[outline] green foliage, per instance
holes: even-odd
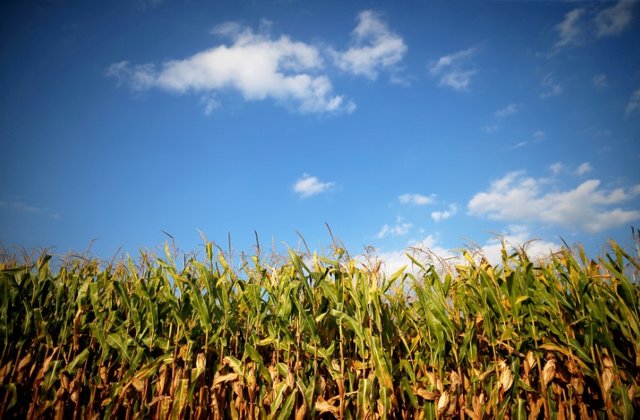
[[[189,257],[180,268],[168,251],[164,259],[143,254],[137,264],[129,260],[102,268],[97,260],[71,259],[52,270],[50,256],[42,255],[34,264],[0,261],[0,334],[3,340],[0,361],[0,417],[79,417],[234,418],[313,418],[321,415],[348,418],[467,416],[471,418],[539,416],[612,417],[634,418],[640,411],[640,287],[637,281],[640,260],[612,242],[610,254],[595,261],[567,249],[535,263],[522,251],[510,255],[504,250],[502,264],[494,266],[465,254],[463,262],[444,275],[428,264],[417,274],[401,271],[390,276],[348,258],[341,248],[330,258],[291,253],[284,262],[270,264],[254,255],[237,272],[227,255],[216,254],[209,243],[205,262]]]

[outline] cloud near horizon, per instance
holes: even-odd
[[[418,261],[427,265],[434,264],[437,270],[444,271],[456,265],[465,263],[460,250],[453,250],[447,249],[440,245],[435,235],[429,235],[422,239],[410,242],[406,248],[379,252],[376,254],[382,265],[383,271],[388,275],[395,273],[405,265],[407,271],[415,275],[419,273],[419,269],[412,262],[406,254],[410,255]],[[531,259],[539,259],[547,257],[561,249],[561,245],[557,243],[538,239],[530,233],[527,227],[522,225],[509,225],[505,231],[488,239],[482,244],[473,244],[465,248],[474,254],[475,260],[486,259],[490,264],[501,264],[503,243],[509,252],[524,248]]]
[[[537,222],[561,225],[593,233],[624,225],[630,222],[640,219],[640,211],[623,209],[617,206],[640,195],[640,184],[627,189],[619,188],[609,191],[601,189],[601,180],[593,179],[585,181],[573,189],[565,191],[544,191],[545,187],[549,184],[549,180],[525,177],[523,171],[509,172],[503,177],[492,182],[489,190],[475,194],[468,204],[469,214],[477,216],[484,216],[492,220],[515,222]],[[582,166],[582,173],[587,167]]]

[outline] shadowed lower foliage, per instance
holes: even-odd
[[[0,333],[3,341],[0,362],[0,417],[55,418],[312,418],[316,417],[373,418],[505,418],[637,417],[640,412],[640,288],[636,279],[640,266],[637,249],[632,256],[612,242],[609,255],[592,261],[581,252],[565,249],[543,261],[531,262],[524,251],[509,254],[504,249],[502,265],[492,266],[465,253],[460,264],[445,275],[424,264],[418,276],[402,271],[390,276],[348,258],[341,248],[331,258],[295,254],[270,265],[258,255],[249,257],[238,271],[208,242],[204,261],[189,257],[177,265],[169,251],[163,258],[142,254],[139,260],[104,265],[96,260],[74,259],[53,263],[46,254],[30,264],[6,257],[0,265]]]

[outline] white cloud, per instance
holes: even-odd
[[[471,82],[471,77],[478,72],[474,69],[470,69],[465,65],[469,58],[475,54],[476,50],[474,47],[441,57],[429,66],[429,73],[434,77],[439,77],[439,86],[446,86],[458,91],[462,91],[467,90]]]
[[[438,222],[446,220],[450,218],[457,213],[458,209],[458,208],[457,204],[450,204],[447,210],[439,211],[435,211],[431,213],[431,215],[432,219],[436,222]]]
[[[566,14],[564,20],[556,26],[556,29],[559,33],[560,38],[555,45],[558,48],[578,44],[582,41],[584,30],[582,20],[586,12],[584,9],[580,8],[571,11]]]
[[[393,236],[403,236],[409,233],[410,229],[413,227],[413,223],[402,222],[402,218],[398,218],[396,225],[392,226],[388,225],[389,224],[384,224],[380,231],[375,235],[378,240],[390,235]]]
[[[595,17],[595,21],[598,37],[603,37],[617,35],[619,34],[627,28],[631,22],[633,2],[632,1],[622,0],[615,5],[599,12]]]
[[[638,110],[640,106],[640,89],[638,89],[632,94],[627,104],[625,111],[625,116],[629,116],[630,115]]]
[[[501,128],[501,125],[497,124],[490,124],[482,127],[482,131],[488,134],[495,132]]]
[[[594,75],[592,79],[592,83],[594,87],[599,89],[603,89],[609,86],[609,82],[607,76],[603,74],[596,74],[598,75]]]
[[[546,98],[558,95],[558,94],[562,93],[563,89],[561,84],[557,83],[553,77],[553,74],[549,73],[542,80],[540,85],[544,88],[542,93],[540,94],[540,98]]]
[[[220,102],[212,95],[203,95],[200,102],[204,105],[205,109],[204,110],[205,115],[210,115],[212,114],[214,110],[218,109],[220,106]]]
[[[331,189],[335,184],[331,182],[324,182],[320,181],[317,177],[307,174],[303,174],[302,178],[298,179],[294,185],[293,190],[302,197],[308,197],[322,193],[327,191]]]
[[[407,47],[402,38],[398,35],[392,32],[378,14],[372,11],[363,11],[357,16],[358,23],[352,34],[352,46],[347,50],[343,52],[331,50],[335,63],[341,70],[372,79],[377,79],[379,71],[386,70],[394,71],[397,65],[403,58],[407,51]]]
[[[554,175],[558,175],[561,171],[563,171],[565,167],[564,166],[561,162],[555,162],[549,166],[549,168]]]
[[[434,194],[427,196],[421,194],[413,193],[406,193],[399,196],[398,199],[401,204],[425,205],[434,203],[435,198]]]
[[[503,242],[509,252],[517,250],[524,246],[530,259],[534,259],[544,258],[561,249],[561,245],[553,242],[536,239],[529,232],[526,226],[518,225],[510,225],[507,232],[490,239],[486,243],[480,247],[480,253],[492,264],[499,264],[502,260],[502,256]]]
[[[214,28],[214,33],[231,38],[231,45],[221,45],[195,54],[184,59],[167,61],[158,68],[154,64],[132,65],[126,61],[112,64],[107,70],[107,75],[114,77],[120,82],[127,82],[133,89],[140,90],[156,88],[179,93],[196,92],[211,94],[227,90],[237,91],[248,101],[256,101],[270,98],[281,104],[292,104],[301,112],[313,113],[353,111],[354,105],[342,96],[333,94],[332,84],[327,75],[321,73],[323,60],[317,47],[301,42],[297,42],[284,35],[274,40],[267,35],[254,33],[250,28],[244,28],[235,23],[226,23]]]
[[[542,222],[577,228],[590,232],[597,232],[624,225],[640,218],[640,210],[626,210],[615,206],[631,199],[640,194],[640,184],[627,190],[620,188],[610,191],[600,189],[600,180],[594,179],[585,181],[573,189],[565,191],[543,191],[543,187],[547,184],[546,180],[525,177],[522,172],[512,172],[492,183],[488,191],[479,192],[469,201],[468,206],[470,214],[495,220],[521,222]]]
[[[577,168],[576,173],[578,175],[583,175],[588,173],[592,171],[593,168],[589,162],[584,162]]]
[[[408,253],[418,261],[437,264],[437,268],[441,269],[443,265],[439,264],[440,260],[455,259],[457,260],[458,256],[452,252],[438,245],[436,239],[433,235],[429,235],[423,239],[416,241],[411,241],[406,248],[380,252],[376,254],[382,264],[382,268],[385,273],[390,274],[394,273],[404,266],[407,266],[406,271],[417,275],[419,270],[413,264],[407,256]]]
[[[504,118],[506,117],[517,113],[519,108],[517,104],[510,104],[506,106],[506,107],[495,112],[495,116],[498,118]]]
[[[512,150],[524,147],[528,144],[526,141],[521,141],[508,148]]]
[[[538,130],[533,133],[533,135],[534,139],[539,140],[543,139],[545,136],[545,132],[541,130]]]
[[[422,240],[410,242],[406,248],[376,253],[381,262],[383,271],[389,275],[397,271],[404,266],[407,266],[406,271],[415,275],[419,274],[419,270],[406,255],[408,254],[426,266],[433,264],[438,271],[445,271],[457,265],[467,263],[462,257],[461,252],[447,249],[440,245],[434,235],[428,235]],[[506,248],[510,252],[520,249],[524,246],[529,258],[534,260],[547,257],[561,249],[561,245],[553,242],[536,239],[525,226],[517,225],[510,225],[505,232],[487,240],[482,244],[471,248],[476,260],[485,259],[490,263],[496,265],[502,262],[502,252],[503,242]]]

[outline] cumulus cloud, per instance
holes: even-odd
[[[633,2],[628,0],[623,0],[612,6],[601,11],[596,15],[595,20],[596,28],[598,37],[603,37],[617,35],[626,29],[631,24]]]
[[[297,180],[293,187],[294,192],[303,198],[308,197],[326,192],[331,189],[335,184],[331,182],[325,182],[321,181],[316,177],[305,173],[301,178]]]
[[[627,104],[625,111],[625,116],[628,116],[636,112],[640,107],[640,89],[638,89],[632,94]]]
[[[435,211],[431,213],[431,215],[432,219],[436,222],[438,222],[446,220],[450,218],[456,214],[458,210],[458,208],[457,204],[450,204],[447,210],[439,211]]]
[[[387,70],[395,71],[398,64],[403,58],[408,49],[402,37],[391,31],[378,13],[371,11],[362,11],[357,18],[358,23],[352,34],[352,39],[350,48],[342,52],[331,50],[336,65],[343,71],[366,77],[373,80],[377,78],[380,71]]]
[[[285,34],[276,39],[264,34],[258,34],[235,23],[226,23],[214,28],[214,33],[231,38],[231,45],[220,45],[183,59],[165,61],[160,67],[153,64],[133,65],[127,61],[112,64],[107,70],[108,75],[128,84],[134,89],[141,90],[156,88],[179,93],[194,92],[209,94],[230,90],[239,92],[245,100],[254,101],[272,99],[281,104],[293,104],[300,112],[315,113],[337,112],[341,111],[352,112],[356,106],[341,95],[334,95],[332,84],[327,75],[321,72],[324,64],[319,50],[315,46],[293,40]]]
[[[385,223],[376,236],[377,239],[382,239],[390,235],[393,236],[403,236],[409,233],[410,229],[414,226],[412,223],[403,222],[401,218],[398,218],[395,225],[391,226]]]
[[[401,204],[425,205],[434,203],[435,198],[434,194],[427,196],[421,194],[413,193],[406,193],[399,196],[398,199]]]
[[[498,118],[504,118],[506,117],[517,113],[519,108],[517,104],[512,103],[501,109],[496,111],[494,115]]]
[[[441,57],[429,66],[429,72],[431,76],[439,78],[439,86],[446,86],[458,91],[462,91],[467,90],[471,82],[471,78],[478,72],[474,69],[472,69],[467,65],[468,59],[476,53],[475,47],[464,50]]]
[[[580,8],[569,11],[565,16],[564,20],[555,27],[559,34],[559,39],[555,45],[558,48],[581,43],[583,41],[584,29],[583,19],[586,13],[585,9]]]
[[[382,264],[383,271],[388,274],[394,273],[406,265],[406,271],[418,275],[419,269],[413,265],[407,254],[426,265],[433,264],[437,270],[442,270],[465,262],[459,250],[451,250],[442,246],[434,235],[430,235],[420,240],[410,242],[405,248],[381,252],[377,254]],[[502,250],[503,244],[510,253],[524,247],[529,257],[534,260],[547,257],[561,249],[561,245],[555,242],[538,239],[530,233],[527,227],[522,225],[509,225],[507,230],[490,238],[481,244],[475,244],[471,249],[477,260],[484,258],[490,263],[496,265],[502,262]]]
[[[438,263],[441,260],[456,259],[458,256],[453,252],[438,245],[436,238],[432,235],[429,235],[423,239],[415,241],[411,241],[405,248],[380,252],[376,254],[380,261],[382,270],[387,274],[391,274],[406,266],[406,271],[417,275],[419,270],[412,262],[407,255],[408,253],[418,261],[424,261],[428,258],[430,262]]]
[[[479,250],[482,256],[492,264],[499,264],[502,259],[502,249],[504,244],[508,251],[515,251],[524,247],[530,259],[534,259],[544,258],[561,249],[561,245],[557,243],[543,240],[533,237],[526,226],[520,225],[510,225],[507,231],[488,240],[481,246]]]
[[[539,85],[543,88],[543,92],[539,95],[542,99],[558,95],[558,94],[562,93],[563,89],[561,84],[555,81],[552,73],[545,76]]]
[[[539,222],[562,225],[591,232],[597,232],[627,224],[640,218],[640,211],[613,207],[640,195],[640,184],[628,189],[619,188],[609,191],[601,189],[600,180],[594,179],[585,181],[573,189],[565,191],[544,191],[549,184],[547,180],[525,177],[523,172],[511,172],[493,182],[488,190],[475,194],[468,204],[469,213],[478,216],[485,216],[493,220],[517,222]]]

